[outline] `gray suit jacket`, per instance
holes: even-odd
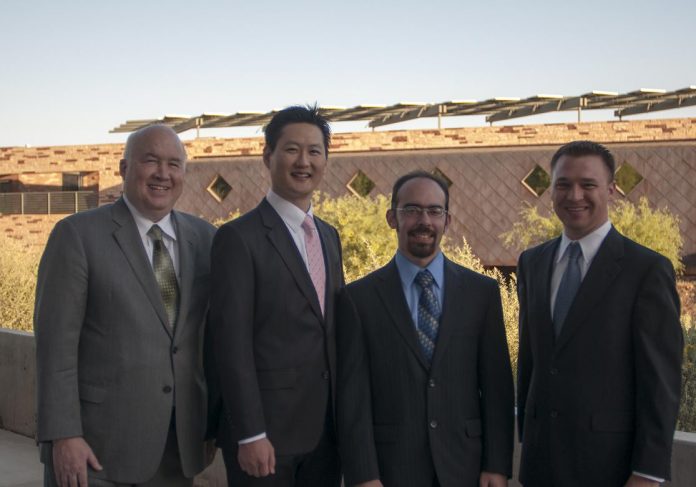
[[[48,241],[39,269],[34,322],[37,346],[38,440],[44,442],[67,437],[84,436],[104,468],[102,472],[89,474],[120,483],[139,483],[151,477],[158,467],[163,453],[173,408],[176,412],[176,426],[184,475],[191,477],[204,468],[203,443],[207,420],[206,387],[203,369],[202,347],[209,296],[209,254],[214,228],[200,219],[178,212],[173,212],[179,248],[180,276],[180,305],[177,323],[172,334],[156,280],[131,214],[122,199],[113,204],[70,216],[57,223]],[[50,452],[50,448],[42,448],[42,456]]]

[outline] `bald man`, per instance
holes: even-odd
[[[69,216],[57,223],[50,237],[39,267],[34,322],[37,348],[38,432],[46,486],[191,486],[193,476],[204,468],[204,440],[207,416],[206,388],[201,354],[208,303],[209,255],[214,228],[203,220],[172,210],[182,191],[186,165],[186,152],[177,135],[168,127],[157,125],[138,130],[129,137],[119,169],[124,182],[124,196],[112,204]]]

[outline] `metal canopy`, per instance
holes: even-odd
[[[624,116],[691,106],[696,106],[696,86],[692,86],[669,92],[662,89],[641,89],[622,94],[605,91],[593,91],[577,96],[569,96],[542,94],[524,98],[497,97],[481,101],[471,100],[456,100],[434,103],[401,102],[391,105],[360,105],[350,108],[334,106],[319,106],[320,113],[332,122],[355,121],[367,121],[369,127],[373,128],[421,118],[438,117],[438,129],[442,117],[452,116],[485,115],[488,123],[544,113],[577,110],[579,120],[581,110],[614,109],[614,115],[620,119]],[[252,126],[265,126],[278,110],[266,112],[239,112],[232,114],[206,113],[197,116],[167,115],[159,119],[130,120],[111,130],[111,133],[131,132],[153,124],[164,124],[170,126],[178,133],[193,129]]]

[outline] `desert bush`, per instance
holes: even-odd
[[[680,274],[684,268],[680,258],[683,242],[679,228],[679,217],[666,208],[652,209],[646,197],[641,197],[637,204],[624,200],[615,201],[610,208],[609,217],[613,224],[619,232],[638,243],[664,255],[672,262],[676,272]],[[527,206],[520,211],[520,220],[514,223],[511,229],[500,236],[505,247],[522,250],[560,235],[562,231],[562,224],[554,212],[547,216],[540,214],[537,208],[532,206]]]
[[[353,195],[330,198],[325,195],[318,195],[314,202],[314,212],[319,216],[335,226],[339,232],[343,249],[344,268],[347,282],[351,282],[384,265],[393,257],[397,247],[396,233],[387,224],[385,214],[390,205],[390,195],[363,198]],[[442,243],[442,250],[448,258],[462,266],[488,276],[496,280],[500,288],[507,336],[513,368],[516,367],[518,348],[517,327],[519,309],[515,277],[507,278],[497,269],[486,269],[463,237],[458,243],[445,236]]]
[[[33,327],[32,321],[37,272],[40,255],[38,251],[26,248],[17,240],[3,235],[0,240],[0,326],[17,330],[32,331]]]

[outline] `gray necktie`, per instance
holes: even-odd
[[[159,286],[161,295],[168,318],[170,327],[173,328],[176,322],[178,312],[179,296],[178,284],[173,263],[170,255],[163,241],[161,228],[157,225],[153,225],[148,232],[148,236],[153,240],[153,268],[156,279]]]
[[[422,290],[419,298],[417,332],[421,347],[427,358],[429,363],[431,363],[437,338],[441,312],[439,302],[432,288],[435,279],[427,269],[419,272],[416,276],[415,280]]]
[[[571,242],[566,250],[567,260],[567,266],[564,272],[557,292],[553,316],[554,332],[556,337],[559,336],[562,328],[581,282],[581,265],[580,260],[583,254],[580,245],[576,242]]]

